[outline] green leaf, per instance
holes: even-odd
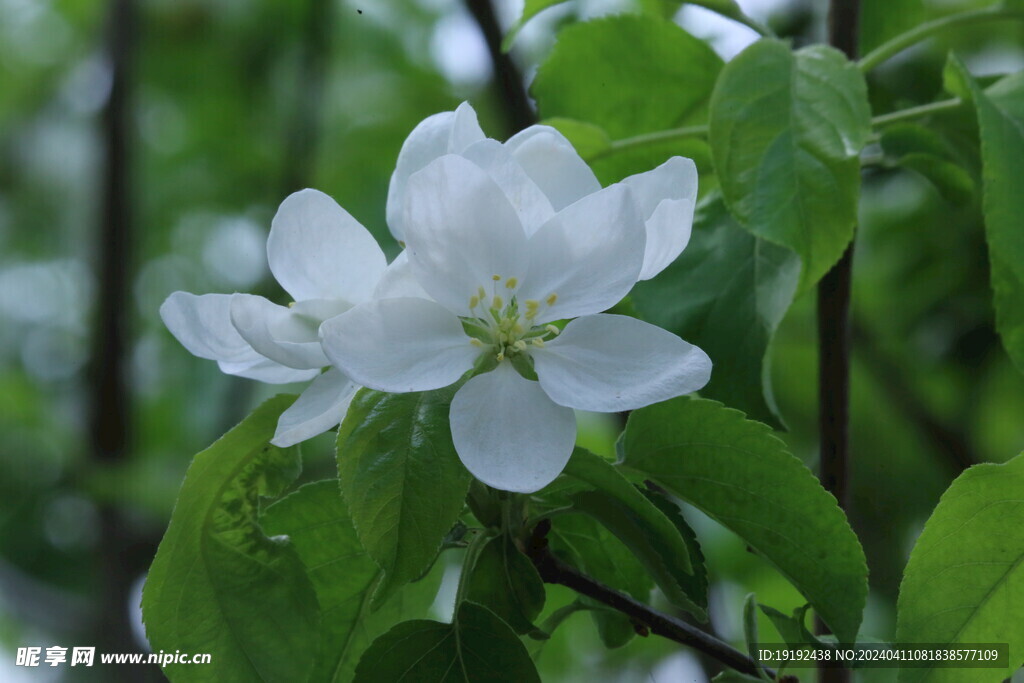
[[[923,0],[864,0],[860,5],[859,47],[862,54],[866,54],[871,50],[892,38],[913,28],[924,22],[928,17]]]
[[[564,4],[568,0],[525,0],[522,14],[517,22],[511,27],[502,41],[501,48],[502,52],[508,52],[514,43],[517,36],[525,24],[542,11],[546,9],[560,4]]]
[[[400,586],[421,576],[432,563],[444,537],[462,511],[471,477],[459,460],[452,443],[449,425],[449,407],[455,388],[428,392],[390,394],[364,389],[357,394],[338,432],[338,464],[341,487],[362,546],[386,573],[373,599],[374,609]]]
[[[586,604],[590,607],[592,619],[602,642],[608,650],[626,646],[637,634],[636,628],[630,618],[619,612],[608,608],[602,604],[589,599],[585,599]]]
[[[944,65],[942,74],[943,88],[949,93],[965,101],[969,101],[973,100],[973,96],[971,84],[971,76],[957,56],[952,52],[950,52]]]
[[[799,254],[803,263],[801,289],[811,286],[834,265],[851,241],[856,221],[860,181],[859,154],[871,130],[870,115],[865,82],[859,69],[835,49],[817,45],[793,53],[785,42],[762,39],[745,50],[725,67],[712,96],[709,135],[712,155],[728,207],[744,228],[759,236],[789,248]]]
[[[957,158],[956,149],[938,133],[931,129],[916,123],[895,123],[884,128],[881,134],[880,143],[886,155],[897,158],[912,154],[922,154],[950,160]]]
[[[961,167],[951,161],[924,154],[909,154],[898,159],[898,164],[908,169],[916,172],[931,182],[943,197],[954,204],[965,204],[971,201],[975,193],[975,185],[970,175]]]
[[[1024,214],[1024,194],[1021,190],[1021,180],[1024,176],[1024,72],[1005,77],[987,90],[981,90],[961,67],[963,73],[971,88],[979,122],[983,168],[983,208],[990,263],[997,329],[1008,354],[1019,371],[1024,372],[1024,232],[1021,228],[1021,218]]]
[[[888,126],[882,133],[880,143],[886,155],[893,158],[898,165],[916,172],[931,182],[943,197],[956,204],[968,203],[975,195],[975,184],[970,173],[964,169],[964,161],[954,148],[936,132],[919,124],[905,123]]]
[[[666,556],[664,540],[637,518],[627,506],[617,499],[599,491],[585,491],[574,495],[573,508],[589,515],[598,521],[621,541],[643,565],[671,602],[694,615],[700,621],[707,621],[707,612],[683,591],[679,577],[687,574],[682,566],[671,564]],[[684,554],[687,550],[676,530],[672,526],[673,543],[681,547]]]
[[[785,643],[793,645],[802,645],[819,642],[817,638],[805,627],[805,616],[810,606],[805,605],[796,609],[792,615],[786,615],[777,609],[761,604],[760,609],[772,623]]]
[[[723,62],[708,45],[671,22],[648,15],[618,15],[572,25],[560,32],[557,42],[549,57],[540,67],[531,89],[543,119],[564,118],[595,125],[614,140],[706,121],[708,100]],[[695,158],[700,166],[706,155],[706,143],[690,139],[649,145],[593,162],[592,167],[602,183],[617,181],[630,174],[651,169],[674,154]]]
[[[147,577],[142,603],[147,635],[154,650],[211,653],[213,662],[204,666],[170,665],[162,671],[173,680],[231,682],[304,680],[308,676],[320,644],[318,601],[295,550],[282,540],[267,538],[256,523],[260,496],[277,496],[300,472],[297,448],[282,449],[270,445],[279,415],[296,400],[294,396],[278,396],[262,404],[253,413],[206,450],[196,455],[188,470],[169,525]]]
[[[702,608],[706,610],[708,603],[708,579],[704,556],[694,531],[685,520],[679,507],[667,498],[659,493],[652,491],[644,491],[644,495],[667,516],[676,527],[687,546],[690,559],[693,569],[693,574],[677,573],[676,575],[683,590],[690,598]]]
[[[261,525],[268,535],[287,535],[304,565],[315,590],[322,614],[322,646],[309,681],[350,681],[360,656],[374,639],[399,621],[425,613],[432,603],[437,592],[439,575],[429,577],[405,587],[372,614],[369,609],[370,599],[384,572],[365,552],[359,543],[336,479],[306,485],[269,507],[261,517]]]
[[[548,537],[552,551],[566,561],[602,583],[627,593],[636,599],[644,602],[648,600],[653,583],[646,570],[626,546],[594,519],[588,516],[573,514],[554,518]],[[610,648],[623,647],[635,634],[635,630],[628,618],[620,613],[607,610],[599,603],[585,598],[581,601],[591,608],[591,617],[604,644]]]
[[[661,510],[646,497],[605,459],[577,446],[563,472],[588,484],[620,504],[622,512],[637,523],[649,540],[659,547],[659,555],[662,561],[669,566],[691,575],[693,571],[687,546],[676,527]]]
[[[960,475],[943,495],[913,549],[901,583],[897,608],[897,642],[950,644],[971,643],[1009,643],[1010,670],[984,669],[904,669],[900,671],[900,681],[997,682],[1005,678],[1024,661],[1024,532],[1024,455],[1019,455],[1005,463],[975,465]]]
[[[574,507],[597,520],[617,537],[642,563],[670,600],[678,606],[689,611],[702,621],[706,619],[704,596],[700,594],[690,595],[685,589],[695,587],[694,564],[691,560],[689,547],[676,524],[657,506],[616,470],[612,464],[582,448],[576,448],[566,468],[565,473],[596,488],[598,491],[580,491],[572,497]]]
[[[540,682],[540,678],[523,644],[511,629],[488,609],[470,602],[462,602],[452,625],[429,620],[415,620],[401,623],[376,640],[363,656],[357,668],[354,683],[410,682],[421,683],[478,683],[482,681],[517,683]]]
[[[757,615],[757,608],[756,595],[750,592],[746,597],[744,602],[743,619],[744,636],[747,647],[747,652],[749,657],[760,664],[760,660],[758,656],[758,648],[760,641],[758,630]],[[769,683],[773,680],[763,670],[759,665],[758,670],[758,674],[761,679]]]
[[[793,583],[843,642],[854,642],[867,596],[867,571],[863,550],[834,498],[824,490],[814,476],[765,425],[744,419],[743,414],[713,401],[682,397],[634,411],[630,416],[623,438],[625,465],[637,469],[735,532]]]
[[[525,634],[535,630],[534,622],[542,610],[545,602],[545,590],[543,582],[531,561],[519,551],[510,536],[504,534],[488,541],[477,560],[467,587],[467,599],[487,607],[519,634]]]
[[[566,118],[557,117],[545,120],[541,123],[554,127],[570,141],[579,155],[586,160],[605,154],[611,149],[611,141],[606,131],[596,125],[589,123]]]
[[[744,411],[752,418],[782,427],[772,389],[768,350],[775,331],[792,302],[799,278],[800,261],[794,252],[742,230],[728,212],[719,196],[698,206],[691,240],[680,257],[656,278],[636,284],[630,296],[643,318],[675,333],[704,350],[714,361],[714,372],[702,394]]]

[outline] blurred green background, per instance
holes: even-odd
[[[141,585],[190,459],[262,399],[281,389],[221,375],[213,363],[192,357],[163,328],[156,311],[168,293],[254,291],[284,300],[266,269],[264,243],[276,205],[290,192],[309,185],[327,192],[376,235],[390,255],[398,251],[383,222],[388,179],[404,136],[424,117],[470,99],[489,135],[504,139],[531,114],[515,101],[519,81],[527,85],[564,25],[610,12],[639,10],[630,0],[579,0],[542,13],[520,34],[509,61],[495,62],[486,42],[487,6],[501,31],[516,21],[522,2],[441,0],[0,0],[0,535],[0,681],[84,680],[82,669],[14,666],[17,647],[96,645],[99,651],[126,652],[146,647],[137,606]],[[882,165],[866,169],[855,269],[851,519],[868,555],[872,588],[863,634],[892,637],[897,588],[910,548],[944,488],[970,462],[1007,460],[1024,446],[1024,379],[1014,371],[995,337],[978,197],[951,204],[921,176]],[[942,97],[941,69],[947,50],[956,49],[977,76],[1012,72],[1024,67],[1024,27],[985,24],[908,51],[871,75],[871,96],[876,115]],[[705,681],[704,662],[668,643],[638,637],[621,650],[603,651],[588,617],[576,615],[548,642],[539,663],[546,681]],[[713,628],[724,638],[741,642],[740,605],[747,592],[784,611],[802,604],[797,592],[734,537],[693,513],[709,564]],[[816,359],[813,296],[804,296],[792,307],[773,345],[773,381],[792,447],[813,469],[816,462]],[[739,0],[744,9],[799,45],[823,40],[827,3],[810,0]],[[863,40],[870,45],[917,21],[991,2],[864,0]],[[729,58],[755,37],[752,31],[685,5],[674,19]],[[308,480],[333,476],[330,435],[303,445]],[[583,439],[597,451],[610,452],[615,426],[605,418],[582,416]],[[976,147],[973,116],[967,110],[935,119],[948,136]],[[117,667],[117,680],[158,680],[160,674],[144,667]],[[978,180],[978,159],[964,152],[961,164]]]

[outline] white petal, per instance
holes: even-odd
[[[280,415],[276,431],[271,443],[281,447],[286,447],[306,440],[326,431],[339,423],[344,416],[355,393],[359,386],[354,383],[337,368],[332,368],[315,378],[293,405]]]
[[[308,299],[344,299],[356,304],[369,298],[386,266],[386,260],[375,240],[366,229],[331,198],[315,190],[307,189],[292,194],[282,202],[273,220],[267,248],[270,269],[279,283],[297,301]]]
[[[160,316],[172,335],[192,354],[205,359],[231,362],[252,360],[254,356],[250,344],[243,339],[231,323],[230,316],[230,304],[232,295],[222,294],[209,294],[198,296],[186,292],[178,291],[171,294],[160,307]]]
[[[527,235],[531,234],[555,214],[550,201],[514,158],[508,149],[496,140],[486,139],[474,143],[463,152],[462,156],[472,161],[486,171],[502,190],[517,214]]]
[[[378,390],[399,393],[436,389],[452,384],[471,368],[480,350],[471,344],[457,317],[434,301],[410,298],[379,299],[359,306],[348,312],[325,322],[320,330],[322,344],[328,358],[357,383]]]
[[[464,102],[453,112],[443,112],[429,117],[415,127],[403,144],[390,182],[387,203],[387,222],[392,233],[397,240],[404,241],[403,209],[405,189],[409,177],[438,157],[451,153],[460,153],[471,144],[485,137],[477,121],[476,113],[468,103]]]
[[[600,183],[569,141],[557,130],[549,126],[533,125],[513,136],[505,144],[525,171],[548,197],[556,212],[586,196],[601,189]]]
[[[402,251],[387,268],[381,278],[373,295],[375,299],[407,297],[429,299],[429,295],[423,289],[415,278],[406,251]]]
[[[519,301],[534,299],[545,303],[552,294],[558,297],[553,306],[541,309],[538,321],[546,321],[600,312],[612,306],[624,297],[636,282],[643,262],[645,235],[642,219],[627,187],[617,184],[590,195],[564,209],[529,239],[530,270],[519,291]]]
[[[286,367],[268,359],[252,350],[249,359],[231,362],[225,361],[217,361],[221,372],[273,384],[284,384],[306,381],[315,377],[320,373],[320,369],[310,369],[302,370]]]
[[[245,294],[235,294],[231,302],[231,320],[238,332],[256,351],[272,360],[292,368],[303,369],[320,368],[328,364],[320,346],[317,330],[321,321],[308,318],[290,308],[276,305],[262,297]]]
[[[532,348],[531,353],[541,386],[556,403],[578,409],[600,412],[615,412],[634,409],[698,390],[710,379],[711,361],[701,349],[654,325],[625,316],[604,314],[583,317],[569,323],[560,335],[543,348]]]
[[[490,293],[494,283],[492,276],[497,275],[522,281],[526,265],[526,237],[516,213],[500,188],[488,174],[470,160],[454,155],[447,155],[436,160],[409,179],[405,207],[407,249],[415,278],[435,300],[453,311],[467,313],[470,297],[482,286]]]
[[[684,249],[690,237],[698,186],[697,170],[692,160],[680,157],[673,157],[655,169],[628,177],[622,182],[631,188],[646,222],[647,242],[644,264],[640,277],[641,281],[649,279],[669,265]]]
[[[563,470],[571,455],[575,443],[576,427],[574,412],[570,409],[553,403],[536,382],[524,379],[507,363],[501,363],[494,371],[474,377],[458,390],[451,404],[450,418],[453,441],[458,455],[469,471],[479,480],[498,489],[527,493],[539,490],[555,479]]]

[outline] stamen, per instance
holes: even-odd
[[[513,345],[513,349],[520,352],[525,351],[526,347],[526,343],[522,340],[517,340]]]
[[[492,276],[492,280],[496,282],[501,280],[501,276],[496,274]]]
[[[470,344],[477,347],[482,347],[483,343],[479,339],[475,338],[471,338],[470,340]]]
[[[525,328],[518,322],[513,326],[512,331],[513,333],[518,336],[523,334]]]
[[[289,303],[288,302],[288,307],[291,308],[295,306],[297,302],[293,301]]]
[[[512,277],[507,279],[505,287],[509,289],[513,289],[516,288],[518,283],[517,278]]]
[[[540,303],[536,300],[526,300],[525,303],[527,310],[535,310],[539,308]]]
[[[554,336],[558,336],[561,330],[556,326],[552,324],[548,324],[545,328],[550,334]]]
[[[552,293],[547,297],[546,302],[548,306],[552,306],[556,303],[557,299],[558,298],[556,293]]]
[[[504,307],[504,303],[502,297],[495,295],[492,301],[492,308],[497,309],[495,310],[500,310]]]
[[[479,286],[477,291],[477,295],[479,300],[482,301],[486,298],[486,294],[485,290],[483,286]]]
[[[544,348],[545,344],[542,338],[534,338],[531,343],[535,346],[539,348]]]
[[[475,295],[471,296],[469,304],[469,309],[472,310],[476,308],[480,301],[480,298]]]
[[[503,350],[502,352],[499,352],[496,356],[496,360],[499,362],[503,361],[505,357]]]

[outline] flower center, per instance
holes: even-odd
[[[560,329],[554,325],[537,323],[538,318],[545,309],[557,302],[557,293],[552,293],[543,301],[527,300],[520,303],[515,293],[518,283],[515,277],[504,278],[499,275],[493,275],[490,290],[483,285],[479,286],[476,294],[470,297],[469,304],[470,315],[462,318],[464,329],[471,337],[470,342],[486,354],[493,354],[497,361],[511,360],[518,354],[525,354],[530,346],[543,347],[546,342],[559,334]]]

